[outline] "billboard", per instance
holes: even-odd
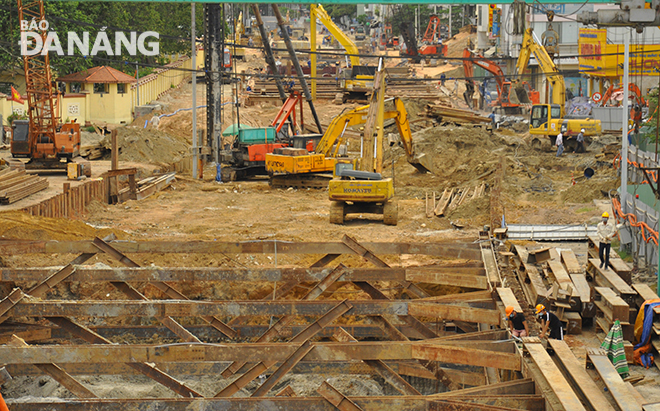
[[[600,29],[580,28],[578,37],[579,59],[579,69],[582,74],[596,77],[615,78],[623,75],[624,52],[624,44],[607,44],[607,29]],[[660,69],[660,44],[630,44],[629,75],[657,75],[656,68]]]

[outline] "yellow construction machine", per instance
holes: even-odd
[[[536,104],[532,106],[530,121],[530,135],[548,135],[553,146],[557,135],[561,132],[565,138],[577,135],[581,129],[585,129],[585,136],[599,135],[601,131],[601,120],[579,118],[573,119],[566,116],[565,108],[566,90],[564,78],[545,49],[535,36],[532,29],[528,28],[525,33],[516,68],[517,82],[518,86],[522,85],[521,78],[528,65],[531,56],[534,55],[542,72],[545,74],[552,89],[551,96],[551,104]]]
[[[376,74],[374,82],[376,86],[372,95],[368,116],[364,131],[364,140],[362,156],[359,162],[359,170],[355,169],[355,162],[336,162],[333,179],[329,183],[329,198],[331,202],[329,214],[330,223],[343,224],[346,215],[350,213],[371,214],[382,214],[384,223],[388,225],[396,225],[398,221],[398,206],[394,198],[394,186],[392,178],[386,178],[382,176],[383,162],[383,128],[384,120],[387,116],[384,107],[385,76],[383,70],[379,70]],[[415,155],[407,113],[400,99],[394,98],[397,115],[396,120],[400,135],[402,144],[409,162],[421,172],[430,172],[429,168],[424,165],[424,155],[419,156]]]
[[[345,93],[368,93],[373,89],[374,81],[375,66],[366,66],[360,65],[359,50],[356,44],[351,40],[349,36],[345,33],[334,23],[329,15],[322,5],[311,4],[310,9],[311,19],[317,18],[345,49],[348,54],[351,67],[342,70],[340,78],[340,85]],[[316,44],[312,48],[316,50]],[[312,40],[316,37],[312,35]]]
[[[348,127],[355,126],[367,123],[371,106],[367,105],[343,113],[333,119],[313,151],[308,149],[292,148],[279,148],[270,153],[266,154],[265,161],[266,170],[271,177],[270,181],[272,186],[284,186],[325,188],[332,177],[336,166],[339,162],[344,167],[357,165],[357,159],[348,157],[345,147],[345,133]],[[383,116],[378,128],[382,131],[384,120],[394,119],[410,163],[424,173],[429,170],[422,165],[423,157],[415,157],[412,147],[411,136],[407,112],[401,100],[397,98],[386,100],[393,102],[394,110],[383,111]],[[367,150],[367,138],[362,149]]]

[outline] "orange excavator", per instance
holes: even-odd
[[[623,86],[615,86],[613,83],[605,92],[601,98],[593,101],[601,106],[602,106],[608,103],[612,96],[616,93],[623,91]],[[641,91],[637,85],[633,83],[629,83],[629,92],[631,93],[631,97],[635,99],[637,104],[641,106],[646,106],[646,102],[642,95]]]
[[[497,64],[466,48],[463,53],[463,65],[466,82],[466,90],[463,95],[468,106],[472,108],[473,104],[473,96],[475,91],[474,72],[474,64],[493,74],[497,85],[498,99],[491,104],[494,108],[503,110],[505,114],[522,114],[523,110],[522,104],[532,103],[537,105],[539,101],[539,95],[538,91],[532,90],[530,86],[525,82],[522,89],[513,88],[511,81],[507,81],[501,68]]]

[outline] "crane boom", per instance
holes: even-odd
[[[349,56],[351,64],[354,67],[360,65],[359,54],[358,48],[354,42],[334,23],[327,12],[319,3],[318,5],[311,5],[311,10],[312,18],[316,17],[340,43],[345,49]]]
[[[520,53],[516,67],[516,74],[519,79],[527,68],[532,54],[536,59],[541,69],[552,86],[552,98],[551,103],[559,105],[561,109],[561,117],[565,117],[565,103],[566,97],[565,86],[565,82],[563,77],[543,46],[540,43],[534,34],[532,28],[528,28],[525,32]]]
[[[37,53],[29,56],[27,52],[23,57],[28,103],[29,132],[32,136],[31,143],[34,151],[37,143],[47,138],[49,142],[54,142],[56,130],[58,123],[57,102],[52,96],[52,80],[48,54]],[[26,1],[18,0],[19,21],[41,21],[45,20],[44,4],[42,0],[32,1]],[[43,44],[45,44],[47,31],[39,30],[38,32]]]

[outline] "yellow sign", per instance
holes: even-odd
[[[614,78],[623,76],[624,44],[607,44],[607,29],[599,29],[580,28],[578,41],[579,53],[579,66],[581,74],[596,77]],[[629,75],[657,75],[656,68],[660,68],[660,44],[648,44],[642,45],[630,44]]]

